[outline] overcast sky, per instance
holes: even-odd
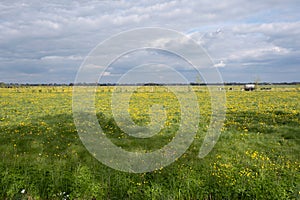
[[[135,28],[150,27],[160,27],[176,30],[192,38],[207,51],[214,65],[220,72],[225,82],[249,82],[257,80],[264,82],[300,81],[300,5],[299,0],[251,0],[232,0],[228,1],[206,0],[180,0],[176,1],[150,0],[93,1],[79,0],[1,0],[0,8],[0,82],[27,83],[69,83],[74,82],[78,69],[87,55],[101,42],[118,33]],[[132,62],[140,57],[144,59],[148,56],[153,60],[153,51],[133,53]],[[172,56],[162,51],[158,51],[157,60],[172,61]],[[119,59],[115,64],[114,70],[129,63],[128,59]],[[186,70],[185,66],[180,67],[179,62],[173,62],[177,63],[176,70],[180,72]],[[115,80],[115,76],[109,79],[110,72],[106,72],[105,81]],[[196,81],[194,76],[186,77],[189,81]],[[144,52],[150,52],[149,56]],[[178,56],[173,56],[178,60]],[[158,68],[163,65],[157,65]]]

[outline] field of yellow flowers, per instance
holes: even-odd
[[[275,86],[269,91],[258,90],[252,92],[240,91],[241,85],[226,89],[226,117],[219,140],[212,151],[206,157],[199,159],[198,153],[210,121],[211,110],[210,97],[206,88],[202,86],[194,86],[193,90],[197,96],[199,103],[200,120],[197,134],[191,146],[180,158],[170,165],[152,172],[134,174],[121,172],[108,167],[95,159],[86,149],[79,138],[74,124],[72,112],[72,87],[44,87],[0,88],[0,199],[163,199],[300,199],[300,86]],[[118,127],[113,117],[111,109],[111,94],[118,91],[113,87],[98,87],[96,94],[96,111],[99,123],[107,136],[115,144],[129,151],[151,151],[161,148],[170,142],[175,135],[180,125],[180,106],[176,96],[164,88],[160,87],[141,87],[131,96],[129,113],[135,124],[144,125],[150,122],[149,113],[149,107],[153,104],[162,104],[166,110],[166,120],[161,131],[149,139],[137,139],[129,136]]]

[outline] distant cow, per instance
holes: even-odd
[[[253,84],[248,84],[244,85],[244,90],[247,91],[251,91],[255,90],[255,85]]]

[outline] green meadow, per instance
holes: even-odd
[[[108,167],[97,160],[88,152],[80,140],[73,120],[72,107],[72,87],[52,87],[48,86],[38,87],[0,88],[0,199],[187,199],[300,199],[300,85],[288,86],[275,86],[270,90],[260,90],[249,92],[241,91],[242,86],[226,87],[226,116],[219,140],[211,152],[205,158],[199,158],[198,154],[210,121],[211,109],[209,93],[204,86],[193,86],[193,90],[198,98],[200,116],[199,127],[193,142],[189,148],[180,158],[170,165],[151,172],[141,173],[130,173],[118,171]],[[162,104],[166,109],[167,116],[162,130],[156,135],[151,138],[143,139],[136,139],[129,136],[118,127],[112,115],[110,104],[111,95],[115,87],[98,87],[96,94],[96,111],[99,123],[109,139],[115,144],[128,151],[152,151],[162,147],[170,142],[175,135],[180,124],[180,106],[176,96],[160,87],[147,87],[141,88],[131,96],[129,113],[135,123],[142,125],[149,123],[149,107],[153,104]]]

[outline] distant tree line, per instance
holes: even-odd
[[[248,83],[242,82],[235,82],[215,83],[195,83],[193,82],[188,85],[196,86],[217,85],[225,85],[229,86],[240,85],[250,84],[267,85],[295,85],[300,84],[300,82],[277,82],[273,83],[265,82],[258,83],[246,82]],[[182,85],[186,85],[188,84],[178,83],[170,83],[166,84],[160,83],[147,83],[127,84],[107,83],[76,83],[77,86],[96,86],[94,85],[101,86],[119,86],[117,85],[124,86],[158,86],[171,85],[178,86]],[[33,83],[35,84],[27,83],[8,83],[0,82],[0,88],[14,88],[19,87],[40,86],[73,86],[76,84],[72,83],[67,84],[65,83]]]

